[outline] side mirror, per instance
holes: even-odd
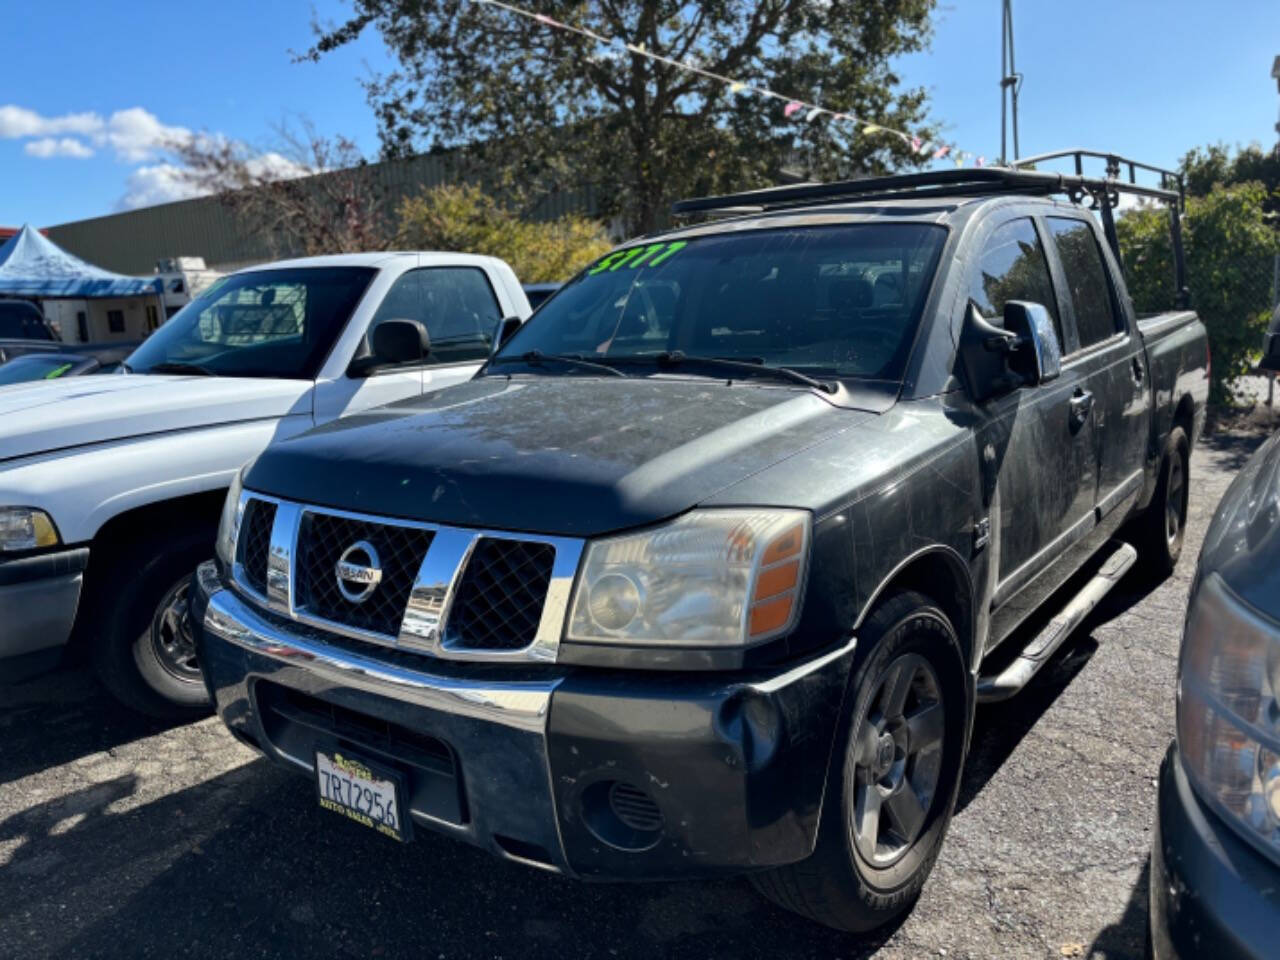
[[[1023,301],[1007,301],[1004,311],[1004,329],[1017,335],[1020,341],[1019,347],[1011,359],[1011,366],[1023,377],[1024,381],[1033,384],[1042,384],[1056,379],[1061,374],[1061,349],[1051,317],[1046,307],[1040,304]]]
[[[430,353],[430,340],[426,328],[420,321],[405,319],[386,319],[374,326],[370,337],[372,352],[368,355],[354,359],[348,369],[349,375],[358,377],[367,375],[376,368],[421,362]]]
[[[491,355],[497,351],[523,324],[523,320],[515,316],[509,316],[499,321],[495,329],[491,351]]]
[[[974,304],[970,303],[962,330],[958,354],[961,368],[972,398],[977,402],[982,402],[1012,390],[1020,385],[1020,380],[1010,372],[1007,358],[1017,350],[1019,339],[1015,334],[994,325],[984,318]]]

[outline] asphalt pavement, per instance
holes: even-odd
[[[166,728],[117,708],[84,670],[66,669],[0,692],[0,957],[405,957],[438,958],[821,957],[1140,957],[1147,914],[1148,861],[1157,767],[1173,735],[1176,657],[1188,585],[1208,518],[1232,477],[1262,435],[1222,433],[1199,444],[1192,457],[1190,514],[1184,555],[1173,577],[1154,585],[1135,570],[1022,694],[1003,705],[981,708],[955,818],[937,867],[916,907],[897,928],[862,940],[811,924],[767,904],[743,880],[653,885],[587,885],[501,861],[454,841],[426,834],[403,846],[318,808],[310,781],[274,767],[233,740],[215,719]]]

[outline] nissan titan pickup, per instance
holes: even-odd
[[[191,596],[200,663],[219,714],[237,738],[311,779],[322,807],[399,841],[438,831],[534,867],[586,880],[647,880],[745,874],[773,901],[837,929],[871,930],[909,908],[929,874],[952,814],[978,702],[1015,695],[1130,566],[1167,574],[1182,551],[1190,448],[1202,426],[1209,375],[1205,328],[1186,305],[1180,256],[1171,269],[1174,310],[1135,316],[1118,259],[1111,205],[1126,191],[1169,203],[1175,251],[1180,251],[1178,190],[1119,181],[1114,162],[1106,178],[991,167],[799,186],[681,202],[675,212],[707,219],[621,246],[582,271],[509,334],[470,382],[350,416],[272,445],[240,473],[225,502],[215,559],[198,567]]]

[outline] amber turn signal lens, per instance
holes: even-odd
[[[774,597],[794,588],[798,583],[800,561],[796,559],[762,571],[757,580],[753,600],[759,601]]]
[[[786,624],[790,617],[796,594],[792,593],[756,604],[751,608],[749,634],[753,637],[772,632]]]
[[[761,564],[766,567],[792,556],[799,554],[803,546],[804,540],[804,528],[802,524],[796,524],[775,538],[766,549],[761,560]]]

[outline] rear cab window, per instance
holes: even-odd
[[[1086,349],[1124,332],[1124,325],[1117,309],[1114,294],[1094,229],[1090,223],[1075,218],[1047,217],[1046,222],[1062,267],[1067,294],[1074,316],[1081,349]]]

